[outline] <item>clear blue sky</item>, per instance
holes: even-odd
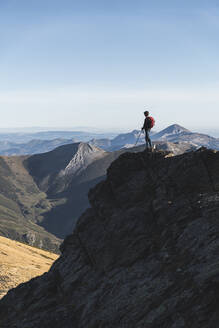
[[[155,117],[158,129],[173,123],[177,123],[192,129],[217,129],[219,120],[219,1],[192,0],[188,1],[106,0],[99,1],[95,0],[80,1],[68,0],[1,0],[0,5],[0,110],[1,114],[0,127],[55,126],[65,127],[78,126],[91,126],[99,128],[115,128],[132,129],[141,127],[143,117],[142,113],[147,105]]]

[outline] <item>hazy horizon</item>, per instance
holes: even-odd
[[[32,126],[34,127],[8,128],[0,128],[0,134],[7,133],[24,133],[35,134],[33,133],[52,131],[81,132],[97,134],[117,134],[128,133],[134,130],[140,130],[140,127],[132,129],[121,128],[119,129],[112,128],[106,129],[100,129],[93,127],[56,127],[40,127]],[[194,133],[195,132],[209,135],[218,138],[219,136],[219,128],[215,130],[214,129],[200,128],[195,128],[191,129],[188,129],[189,130]],[[170,126],[169,124],[168,126],[166,126],[161,129],[157,129],[156,126],[153,129],[154,132],[158,132]],[[187,129],[187,127],[183,125],[183,127]],[[179,123],[175,123],[173,124],[177,124]]]

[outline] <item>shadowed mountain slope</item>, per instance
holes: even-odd
[[[93,186],[102,179],[106,172],[106,170],[112,161],[114,155],[110,155],[106,162],[104,159],[108,153],[102,150],[84,143],[78,143],[60,147],[53,151],[46,153],[30,157],[21,156],[9,157],[0,157],[0,235],[46,249],[57,251],[62,238],[71,232],[77,218],[88,206],[87,191]],[[98,161],[103,158],[102,164],[96,166],[91,164]],[[59,238],[55,237],[55,233]]]
[[[108,155],[108,153],[103,150],[85,143],[75,143],[69,145],[61,146],[50,152],[29,157],[26,162],[28,168],[30,173],[38,184],[41,189],[45,191],[49,194],[56,194],[63,191],[67,188],[71,181],[83,173],[91,163]]]
[[[29,172],[36,182],[39,188],[45,192],[48,198],[53,205],[51,210],[47,211],[44,215],[43,219],[40,224],[48,231],[62,238],[71,232],[79,215],[89,206],[87,195],[89,189],[104,178],[107,168],[118,155],[112,153],[108,153],[100,149],[85,143],[78,143],[70,145],[62,146],[48,153],[31,156],[25,162]]]
[[[61,241],[59,238],[64,238],[67,234],[71,233],[77,219],[81,214],[89,205],[87,194],[89,189],[104,178],[107,169],[110,164],[119,154],[109,153],[85,143],[77,143],[68,145],[62,146],[50,152],[29,157],[25,156],[0,157],[0,235],[46,249],[57,252]]]
[[[12,327],[21,328],[49,327],[60,328],[84,327],[89,328],[99,327],[172,328],[180,327],[207,328],[217,327],[219,318],[218,311],[218,256],[219,246],[218,227],[219,205],[219,152],[201,149],[174,157],[164,152],[157,152],[152,155],[143,153],[124,153],[108,169],[107,178],[90,191],[89,196],[91,207],[80,218],[72,234],[66,238],[61,248],[63,254],[54,264],[49,272],[9,292],[0,302],[0,328]]]

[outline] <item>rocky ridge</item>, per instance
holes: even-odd
[[[71,160],[66,167],[66,168],[60,171],[59,176],[64,177],[62,176],[77,175],[79,174],[89,166],[92,162],[101,158],[108,153],[101,149],[86,143],[80,143],[78,147],[78,149]]]
[[[113,327],[142,328],[179,328],[183,327],[202,328],[217,328],[219,317],[218,305],[219,267],[218,255],[219,247],[218,223],[219,211],[219,152],[203,149],[198,151],[176,156],[163,151],[150,154],[144,152],[134,153],[125,153],[112,163],[107,173],[107,178],[90,191],[89,196],[91,206],[80,218],[72,234],[66,238],[61,247],[62,255],[54,264],[49,272],[9,292],[0,302],[0,328],[13,327],[19,328],[46,327],[109,328]]]

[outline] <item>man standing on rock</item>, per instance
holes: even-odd
[[[149,111],[145,111],[144,113],[145,117],[144,126],[143,124],[142,130],[145,130],[145,134],[146,148],[148,150],[150,145],[150,149],[152,150],[152,145],[151,140],[149,135],[151,128],[155,125],[155,121],[153,117],[149,116]]]

